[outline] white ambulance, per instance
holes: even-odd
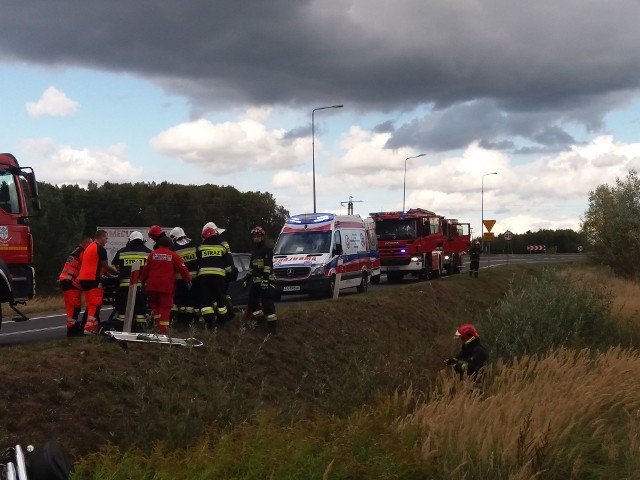
[[[359,215],[349,215],[341,216],[328,213],[314,213],[293,216],[288,218],[279,236],[274,249],[274,272],[276,280],[276,297],[285,294],[313,294],[327,296],[332,296],[339,268],[340,270],[340,289],[355,287],[361,293],[366,291],[370,281],[377,283],[380,275],[380,260],[376,243],[369,240],[371,236],[366,224]]]

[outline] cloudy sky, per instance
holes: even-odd
[[[62,183],[165,181],[188,184],[212,183],[269,192],[293,214],[314,211],[312,164],[315,157],[317,211],[347,212],[342,203],[353,199],[356,213],[419,207],[470,223],[478,233],[482,217],[497,220],[493,232],[536,230],[540,228],[579,228],[590,190],[640,168],[640,142],[635,138],[640,116],[640,2],[636,0],[538,0],[529,3],[510,0],[241,0],[137,1],[5,0],[0,18],[0,65],[1,85],[0,150],[12,152],[26,165],[34,166],[41,182]],[[333,105],[345,105],[336,109],[312,110]]]

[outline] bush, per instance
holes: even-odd
[[[488,319],[484,326],[484,336],[492,356],[510,359],[525,354],[539,354],[547,352],[553,348],[562,346],[570,348],[596,347],[616,343],[615,330],[609,320],[612,303],[610,296],[597,285],[575,281],[550,268],[545,268],[539,277],[528,279],[526,283],[518,285],[513,281],[504,299],[500,301],[497,307],[488,313]]]

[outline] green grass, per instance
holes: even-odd
[[[600,299],[596,285],[583,290],[562,280],[563,275],[532,264],[490,269],[478,280],[458,276],[328,300],[292,304],[278,310],[282,328],[278,336],[269,336],[251,322],[237,321],[218,332],[193,332],[206,345],[197,349],[172,349],[132,343],[127,349],[93,337],[0,349],[0,368],[7,384],[1,391],[0,413],[6,420],[0,441],[37,444],[53,438],[78,457],[77,478],[113,479],[126,478],[407,478],[573,478],[602,468],[620,478],[633,478],[637,401],[632,374],[636,350],[604,351],[606,343],[617,344],[621,329],[603,334],[599,326],[608,324],[607,295]],[[475,390],[442,369],[441,358],[456,352],[460,345],[451,337],[459,323],[476,323],[495,360],[499,339],[493,328],[523,307],[530,314],[517,317],[526,329],[542,319],[533,313],[563,311],[573,329],[571,350],[557,350],[560,340],[539,348],[531,358],[514,351],[492,365],[485,392]],[[563,412],[549,431],[546,413],[557,410]],[[608,365],[620,374],[598,383]],[[628,385],[616,396],[609,395],[609,384]],[[556,294],[555,308],[546,310],[550,294]],[[594,410],[589,410],[590,398],[599,399]],[[576,352],[583,346],[595,347],[581,355]],[[557,469],[557,477],[548,476],[548,469]]]

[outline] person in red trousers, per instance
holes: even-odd
[[[158,248],[149,254],[140,277],[140,281],[146,284],[146,290],[156,326],[159,333],[164,335],[168,334],[170,319],[170,313],[172,309],[176,274],[180,274],[187,283],[187,289],[191,287],[192,278],[181,257],[170,249],[173,242],[169,237],[165,236],[158,239]]]

